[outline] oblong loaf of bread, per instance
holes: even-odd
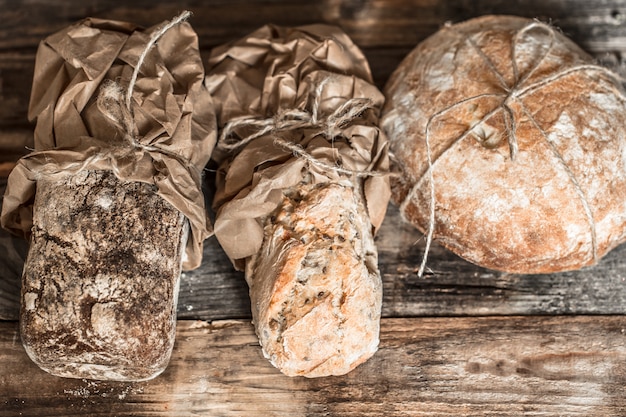
[[[348,182],[313,185],[304,185],[286,191],[279,207],[265,222],[265,239],[262,249],[246,264],[246,275],[250,290],[254,323],[265,355],[281,371],[289,376],[304,375],[310,377],[345,374],[374,354],[378,346],[379,323],[382,298],[382,285],[377,265],[377,254],[369,218],[363,203],[362,190],[355,184]]]
[[[556,29],[534,20],[510,16],[485,16],[443,28],[415,48],[394,72],[385,89],[387,100],[381,121],[402,176],[393,186],[393,194],[406,219],[424,231],[432,229],[436,240],[462,257],[481,266],[514,273],[544,273],[571,270],[594,264],[613,248],[626,240],[626,96],[618,76],[594,63],[593,59]]]
[[[373,84],[367,61],[348,36],[336,27],[314,25],[296,28],[266,26],[242,39],[215,49],[210,58],[205,82],[215,101],[221,135],[213,157],[219,164],[217,179],[215,234],[236,267],[245,270],[250,292],[254,325],[265,356],[283,373],[290,376],[318,377],[345,374],[372,356],[378,348],[382,289],[373,236],[383,219],[390,193],[387,177],[388,161],[386,139],[378,127],[378,114],[383,102],[382,95]]]
[[[63,377],[134,381],[153,378],[165,369],[174,345],[177,299],[181,269],[195,269],[201,262],[203,241],[211,232],[201,188],[203,171],[216,140],[215,115],[210,95],[203,84],[204,71],[197,44],[197,35],[184,20],[190,14],[186,11],[169,22],[144,30],[131,23],[87,18],[54,33],[41,42],[37,54],[29,114],[36,121],[34,151],[20,159],[10,175],[2,207],[2,226],[31,240],[22,278],[21,337],[30,358],[45,371]]]

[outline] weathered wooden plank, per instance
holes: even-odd
[[[0,246],[2,255],[0,258],[0,273],[2,278],[0,278],[0,320],[5,319],[18,319],[20,304],[20,280],[24,259],[24,255],[27,249],[27,244],[25,240],[14,238],[3,232],[0,236]]]
[[[134,383],[100,382],[57,378],[38,370],[21,348],[15,323],[0,322],[0,415],[95,415],[175,416],[202,415],[237,416],[459,416],[485,415],[516,416],[523,415],[623,416],[626,411],[626,316],[600,316],[595,317],[514,317],[390,319],[383,320],[380,350],[373,358],[346,376],[315,379],[289,378],[282,375],[263,358],[251,324],[239,321],[204,322],[179,321],[177,342],[170,367],[153,381]]]
[[[471,2],[460,0],[449,1],[421,0],[369,0],[355,1],[335,0],[323,2],[290,0],[256,1],[236,0],[227,2],[216,0],[203,2],[202,6],[191,0],[180,1],[173,3],[142,0],[128,4],[115,0],[93,1],[65,0],[54,2],[0,0],[0,78],[0,127],[18,123],[25,123],[36,49],[42,39],[65,26],[87,16],[131,21],[141,25],[148,26],[170,18],[185,8],[194,12],[191,22],[198,33],[202,52],[205,57],[211,47],[240,37],[267,23],[290,26],[314,23],[329,23],[341,26],[364,51],[371,64],[377,85],[382,86],[391,72],[411,48],[436,30],[447,21],[458,21],[485,14],[516,14],[553,22],[591,53],[614,66],[622,75],[626,75],[626,65],[623,58],[626,48],[626,7],[618,1],[598,1],[588,2],[577,0],[534,1],[521,3],[486,0]]]
[[[580,43],[608,50],[624,50],[623,38],[626,34],[626,8],[620,1],[534,0],[522,3],[487,0],[469,2],[465,0],[440,1],[432,0],[331,0],[323,2],[288,0],[234,0],[226,2],[219,0],[205,1],[200,4],[192,0],[181,0],[175,3],[138,0],[131,4],[112,0],[87,1],[73,0],[62,0],[52,3],[33,0],[1,0],[0,15],[4,24],[0,28],[0,49],[33,49],[42,38],[66,25],[87,16],[131,21],[146,26],[168,19],[183,9],[189,9],[194,15],[192,22],[202,41],[204,49],[243,35],[264,24],[295,25],[324,22],[340,25],[363,47],[412,45],[434,31],[445,21],[458,21],[485,14],[512,14],[552,21]]]
[[[433,246],[429,256],[429,273],[422,278],[417,278],[417,269],[423,255],[423,243],[419,232],[402,221],[396,207],[390,205],[387,217],[376,239],[379,250],[379,263],[383,280],[383,317],[390,317],[559,314],[626,314],[626,245],[619,246],[596,266],[578,271],[544,275],[519,275],[502,273],[474,266],[437,245]],[[179,319],[216,320],[230,318],[247,318],[251,316],[247,288],[242,273],[235,271],[214,237],[205,242],[203,263],[197,270],[185,272],[181,279],[178,312]],[[27,247],[23,240],[9,236],[0,229],[0,243],[7,255],[0,257],[0,319],[17,320],[19,313],[19,291],[21,270]],[[4,192],[0,183],[0,193]]]
[[[422,278],[416,276],[424,248],[420,233],[402,221],[396,207],[391,206],[376,241],[379,249],[379,264],[383,279],[383,317],[390,317],[537,314],[626,314],[626,245],[621,245],[594,267],[572,272],[540,275],[525,275],[507,274],[478,267],[463,260],[437,245],[433,246],[429,256],[430,273]],[[206,244],[203,264],[198,270],[187,272],[182,280],[179,311],[179,318],[218,319],[232,317],[249,317],[249,304],[243,275],[233,271],[215,240],[211,238]],[[220,309],[228,308],[229,316],[221,315]]]

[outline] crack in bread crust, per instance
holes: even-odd
[[[624,135],[626,96],[615,74],[595,64],[579,47],[549,26],[524,18],[505,16],[484,16],[444,28],[418,45],[398,67],[386,85],[387,100],[380,123],[388,136],[396,165],[403,177],[393,183],[392,193],[405,219],[458,255],[480,266],[512,273],[546,273],[571,270],[594,264],[610,250],[626,239],[626,167]]]
[[[285,374],[310,376],[339,375],[348,372],[371,356],[377,350],[382,291],[380,275],[377,269],[377,255],[372,236],[372,227],[364,207],[362,193],[351,184],[326,183],[317,185],[307,185],[288,191],[278,209],[266,222],[263,250],[249,262],[246,275],[250,288],[255,326],[265,355]]]

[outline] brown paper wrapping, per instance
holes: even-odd
[[[241,148],[229,153],[217,147],[212,157],[220,164],[214,206],[216,210],[215,235],[236,267],[243,268],[243,260],[260,250],[263,239],[263,220],[269,216],[281,200],[282,190],[296,186],[305,180],[316,183],[345,180],[351,176],[310,162],[290,150],[276,145],[276,138],[295,144],[318,161],[352,171],[372,171],[372,176],[364,176],[363,187],[369,214],[374,227],[378,228],[383,221],[390,194],[387,174],[389,167],[386,138],[378,128],[378,117],[385,98],[373,84],[369,66],[363,54],[339,28],[323,25],[316,25],[294,28],[285,28],[268,25],[240,40],[214,49],[208,61],[206,82],[215,102],[218,128],[223,129],[227,123],[243,118],[258,121],[275,119],[289,113],[315,113],[316,122],[304,127],[274,131],[256,138]],[[351,99],[370,99],[372,107],[348,123],[338,126],[329,123],[339,108]],[[241,139],[255,133],[255,126],[239,126],[231,136]]]
[[[203,240],[210,235],[211,227],[207,218],[201,186],[201,173],[209,159],[216,140],[215,118],[212,100],[203,84],[204,71],[198,48],[197,36],[189,24],[183,22],[169,29],[149,51],[140,69],[137,81],[133,89],[131,105],[136,132],[135,137],[141,147],[133,146],[123,139],[125,134],[99,110],[96,101],[104,80],[113,80],[126,90],[134,68],[152,35],[160,26],[144,30],[128,23],[88,18],[50,36],[41,43],[38,50],[28,118],[36,120],[34,152],[21,159],[10,175],[2,209],[2,226],[13,232],[28,237],[32,224],[32,207],[38,178],[42,176],[67,175],[82,169],[97,170],[112,170],[121,180],[145,182],[156,186],[158,194],[184,214],[190,221],[191,234],[185,253],[183,269],[193,269],[201,264]]]

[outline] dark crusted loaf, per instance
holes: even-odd
[[[153,186],[137,182],[122,182],[109,171],[84,171],[74,175],[56,179],[39,180],[33,212],[33,230],[30,249],[23,273],[21,323],[22,339],[29,356],[43,369],[58,376],[118,380],[144,380],[158,375],[167,365],[174,342],[177,297],[183,252],[187,237],[187,222],[184,216],[157,194]]]

